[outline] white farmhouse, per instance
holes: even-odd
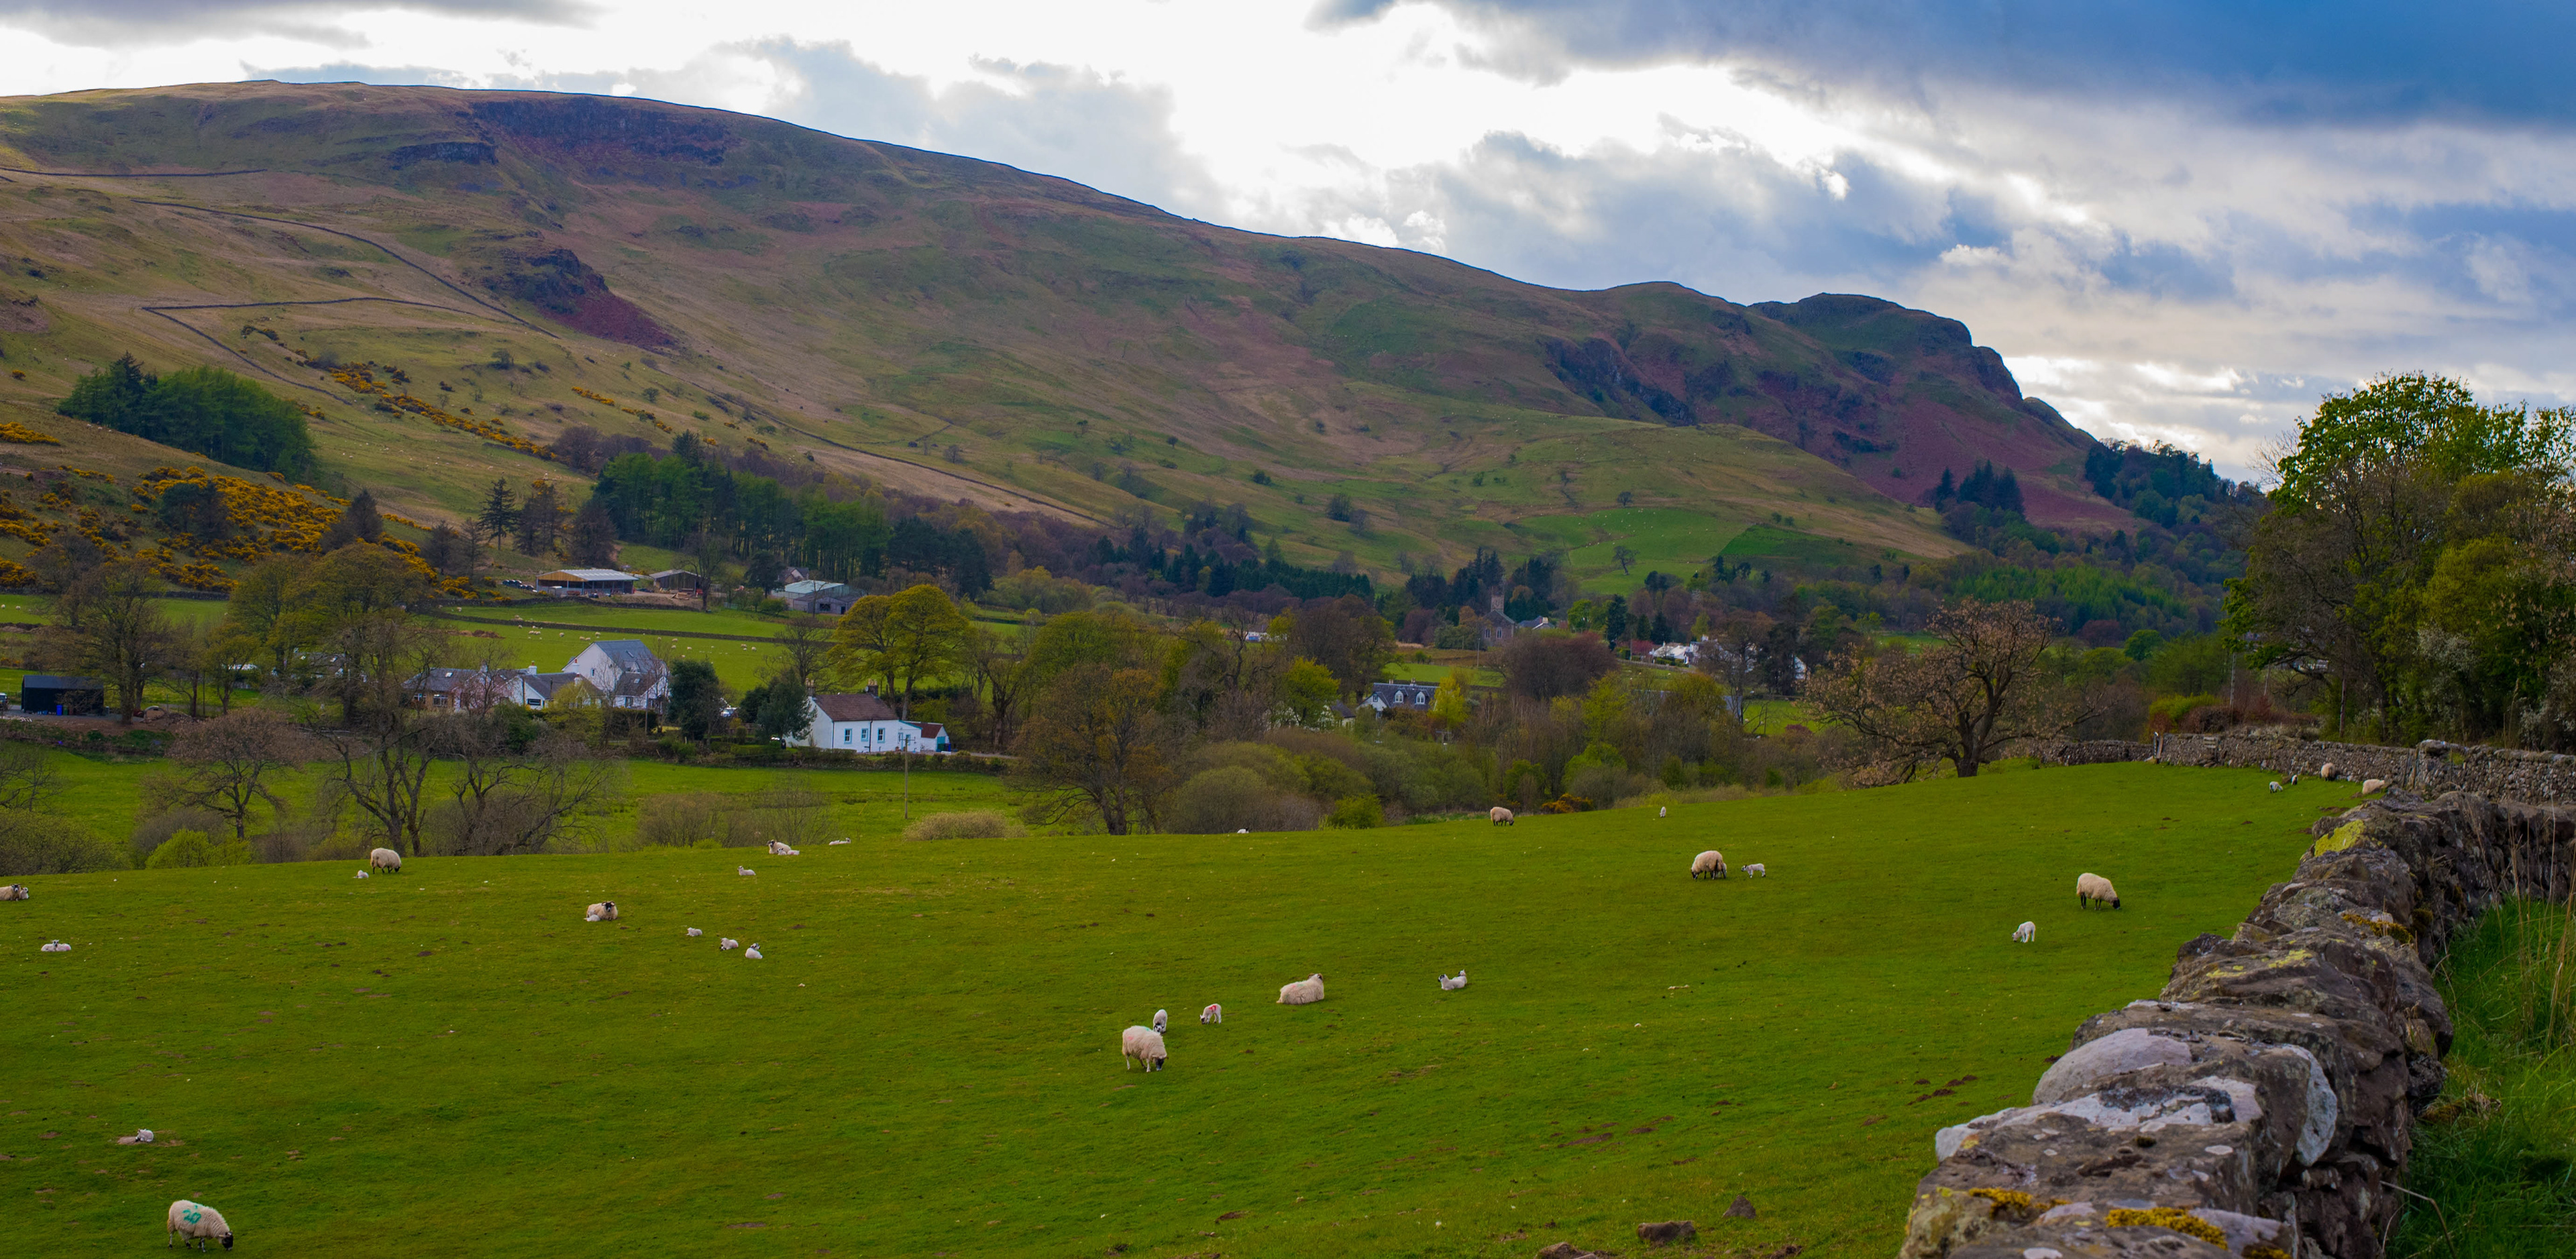
[[[834,749],[864,754],[910,751],[920,753],[944,753],[951,750],[949,738],[941,724],[904,720],[873,691],[816,695],[809,697],[807,709],[809,723],[801,738],[791,734],[787,741],[811,747]]]
[[[669,669],[639,640],[603,640],[590,643],[566,665],[564,672],[578,675],[605,698],[612,708],[631,710],[661,710],[669,694]]]

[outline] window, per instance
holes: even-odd
[[[841,730],[841,741],[845,744],[849,744],[852,740],[852,731],[846,727]]]

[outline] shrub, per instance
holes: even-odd
[[[1170,831],[1192,834],[1225,834],[1239,830],[1262,831],[1312,830],[1320,812],[1314,802],[1280,785],[1276,778],[1247,763],[1234,763],[1206,769],[1188,779],[1174,795],[1164,818]],[[1295,773],[1295,767],[1282,756],[1268,768]]]
[[[904,839],[922,841],[954,839],[984,839],[1017,838],[1025,835],[1025,829],[998,812],[986,809],[927,815],[915,820],[905,828]]]
[[[204,835],[222,834],[230,828],[229,820],[211,810],[195,807],[181,807],[162,812],[138,822],[131,838],[136,867],[148,867],[152,853],[179,831],[192,831]]]
[[[128,865],[111,842],[52,818],[45,818],[14,810],[0,814],[0,876],[82,873],[124,868]]]
[[[146,864],[150,868],[175,868],[247,865],[255,860],[248,841],[235,839],[217,843],[205,833],[191,830],[178,830],[156,848]]]
[[[1336,802],[1326,820],[1328,826],[1340,829],[1372,829],[1384,825],[1385,820],[1382,805],[1375,795],[1346,796]]]

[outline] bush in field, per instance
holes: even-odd
[[[1178,834],[1224,834],[1242,830],[1270,832],[1314,829],[1321,810],[1297,788],[1284,787],[1278,779],[1297,770],[1281,755],[1269,776],[1250,764],[1240,763],[1223,764],[1193,774],[1175,794],[1167,810],[1167,827]],[[1256,748],[1256,752],[1276,752],[1272,749]]]
[[[1016,838],[1025,835],[1025,830],[998,812],[986,809],[929,815],[916,819],[904,829],[906,840],[927,841],[931,840]]]
[[[181,830],[174,833],[153,851],[147,863],[148,868],[179,868],[248,865],[255,860],[250,844],[244,840],[234,839],[219,843],[212,840],[204,832]]]
[[[126,868],[127,862],[110,842],[59,820],[15,811],[0,813],[0,877],[87,872]]]

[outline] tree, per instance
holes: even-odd
[[[1327,668],[1310,659],[1297,658],[1283,671],[1270,689],[1275,703],[1272,717],[1280,723],[1322,729],[1334,723],[1335,715],[1332,706],[1339,693],[1338,681]]]
[[[1452,731],[1463,727],[1471,716],[1466,693],[1465,670],[1453,668],[1442,680],[1436,689],[1428,713],[1429,719],[1434,727],[1443,731]]]
[[[723,687],[712,664],[704,660],[681,659],[670,665],[669,716],[685,738],[704,744],[715,724],[722,719]]]
[[[377,546],[353,542],[298,571],[275,632],[307,648],[318,648],[332,656],[318,680],[320,688],[341,702],[343,725],[357,725],[360,707],[369,702],[400,705],[410,679],[425,665],[415,665],[389,678],[371,669],[405,669],[404,662],[428,651],[408,633],[406,608],[426,595],[427,579],[402,556]]]
[[[575,514],[565,547],[573,564],[588,566],[605,566],[614,563],[616,547],[615,525],[604,508],[594,499]]]
[[[1595,635],[1524,632],[1507,639],[1498,655],[1507,693],[1539,702],[1587,692],[1597,680],[1617,669],[1617,660],[1606,643]]]
[[[303,410],[248,379],[214,367],[195,367],[158,378],[143,370],[130,354],[77,381],[70,395],[57,404],[57,412],[234,465],[298,477],[310,475],[315,453]]]
[[[514,523],[519,549],[524,555],[541,556],[552,554],[562,529],[564,512],[554,483],[541,478],[534,483],[518,512]]]
[[[407,701],[408,684],[436,662],[445,637],[412,624],[399,608],[353,611],[331,626],[318,645],[331,655],[331,666],[320,684],[342,703],[343,727],[324,738],[326,781],[337,800],[357,807],[386,846],[407,854],[419,854],[425,805],[423,796],[435,749],[433,730]]]
[[[616,796],[620,780],[617,764],[593,756],[574,733],[548,729],[524,708],[506,704],[475,713],[456,713],[434,719],[430,730],[432,747],[455,768],[448,780],[449,798],[431,819],[444,851],[467,855],[500,855],[541,852],[582,814],[598,812]]]
[[[53,762],[53,751],[45,744],[12,740],[0,743],[0,810],[34,810],[61,789],[62,777]]]
[[[738,711],[764,739],[781,740],[804,734],[811,728],[811,716],[808,706],[810,693],[805,684],[791,674],[784,672],[743,695]]]
[[[1290,613],[1290,640],[1296,655],[1323,665],[1337,679],[1343,695],[1361,694],[1377,677],[1394,650],[1395,632],[1366,600],[1353,593],[1333,600],[1308,600]]]
[[[273,709],[247,708],[182,730],[170,743],[169,760],[184,768],[177,803],[213,811],[231,821],[235,838],[246,838],[255,807],[264,803],[274,815],[283,816],[289,805],[269,786],[273,777],[310,761],[317,751],[311,739],[290,720]]]
[[[1060,674],[1050,684],[1022,736],[1019,778],[1040,797],[1028,810],[1038,820],[1052,822],[1074,814],[1089,814],[1110,834],[1121,835],[1157,826],[1161,808],[1176,782],[1170,759],[1170,727],[1161,707],[1154,674],[1142,668],[1115,669],[1103,664],[1082,664]]]
[[[835,674],[845,679],[881,678],[889,693],[901,696],[901,712],[908,718],[913,693],[922,682],[940,676],[961,660],[972,625],[943,591],[935,585],[919,584],[892,596],[870,596],[857,601],[844,616],[827,657]]]
[[[1627,575],[1638,558],[1637,553],[1625,543],[1618,543],[1613,546],[1612,558],[1619,567],[1623,576]]]
[[[518,519],[516,496],[506,478],[497,477],[487,488],[484,504],[474,522],[481,539],[497,547],[515,531]]]
[[[1950,759],[1960,777],[1972,777],[2011,742],[2062,734],[2087,713],[2040,665],[2051,640],[2051,623],[2026,602],[1991,604],[1961,599],[1936,611],[1925,629],[1939,641],[1915,652],[1898,642],[1875,654],[1847,652],[1806,688],[1807,701],[1887,757],[1913,769],[1926,760]]]
[[[420,557],[443,577],[450,577],[470,573],[477,564],[478,549],[471,541],[445,522],[440,522],[433,527],[421,546]]]
[[[833,644],[833,624],[823,617],[806,613],[796,613],[789,616],[783,626],[773,634],[772,641],[777,650],[782,675],[793,678],[801,692],[812,693],[818,672]]]
[[[362,489],[349,503],[341,516],[326,533],[320,547],[326,552],[337,550],[357,542],[373,543],[382,539],[383,531],[381,515],[370,490]]]
[[[237,580],[216,636],[218,648],[232,658],[227,663],[255,661],[264,664],[267,678],[284,679],[298,651],[309,642],[309,624],[292,615],[295,595],[305,580],[312,561],[300,556],[282,555],[267,560],[245,571]]]
[[[1014,632],[1002,633],[977,627],[968,638],[962,659],[971,679],[982,695],[990,745],[996,751],[1008,751],[1016,737],[1021,710],[1033,677],[1030,666],[1036,635],[1035,628],[1024,621]]]
[[[169,622],[154,595],[162,586],[147,564],[139,560],[108,562],[72,578],[53,601],[53,622],[38,638],[39,655],[60,671],[100,676],[114,695],[121,721],[129,723],[142,708],[145,685],[168,663],[176,641]]]

